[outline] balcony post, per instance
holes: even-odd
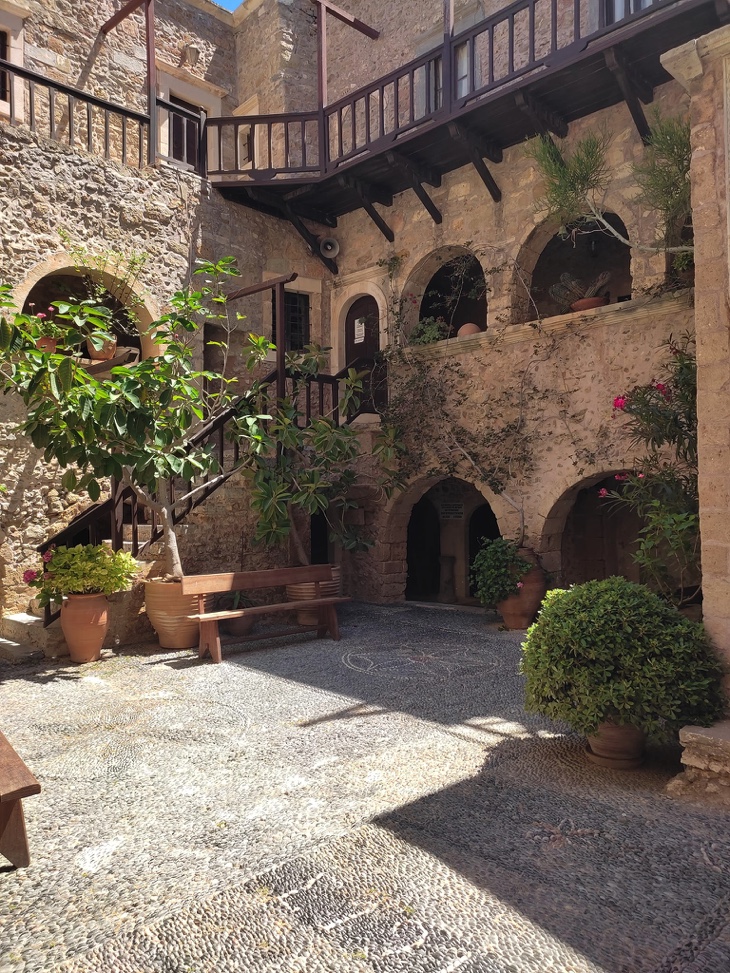
[[[442,109],[450,116],[453,99],[453,58],[452,43],[454,24],[454,0],[443,0],[444,32],[444,39],[442,59],[443,90],[442,99]]]

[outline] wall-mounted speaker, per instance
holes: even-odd
[[[324,257],[334,258],[340,253],[340,247],[339,243],[335,238],[329,237],[325,237],[320,240],[320,252]]]

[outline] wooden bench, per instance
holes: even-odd
[[[0,853],[16,867],[27,867],[30,863],[30,858],[21,799],[41,792],[41,786],[12,747],[5,736],[0,731]]]
[[[267,631],[261,634],[236,638],[232,641],[241,642],[256,639],[276,637],[302,631],[316,631],[319,638],[324,637],[328,632],[335,641],[340,638],[336,609],[337,604],[351,600],[346,597],[320,595],[321,582],[333,582],[332,566],[328,564],[210,575],[189,575],[182,579],[182,594],[198,596],[198,614],[190,617],[200,621],[199,657],[204,658],[207,652],[215,662],[222,662],[219,622],[229,619],[296,611],[303,609],[318,609],[318,621],[316,625],[290,627],[281,631]],[[259,605],[237,609],[217,611],[206,611],[205,598],[212,594],[240,591],[245,592],[267,588],[303,583],[314,583],[316,596],[311,599]]]

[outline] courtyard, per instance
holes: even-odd
[[[121,651],[82,668],[63,661],[0,665],[1,727],[42,783],[42,794],[24,801],[33,863],[27,870],[0,869],[0,972],[50,971],[164,973],[223,971],[546,973],[726,973],[730,966],[730,839],[727,812],[668,798],[663,789],[678,768],[674,751],[653,752],[641,772],[609,772],[585,762],[580,738],[523,711],[519,665],[521,633],[500,631],[495,616],[478,611],[407,605],[383,607],[350,605],[342,613],[342,639],[259,642],[253,651],[224,650],[224,664],[199,663],[193,652]]]

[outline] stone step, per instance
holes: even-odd
[[[4,638],[0,638],[0,660],[13,664],[31,661],[36,661],[44,658],[44,653],[40,648],[32,646],[26,643],[20,643]]]
[[[3,616],[0,620],[0,638],[41,651],[46,658],[55,658],[68,655],[68,650],[58,620],[47,628],[43,628],[43,619],[26,613],[16,613]]]
[[[149,540],[151,536],[152,529],[150,524],[138,524],[137,531],[138,539],[141,545],[142,544]],[[124,541],[131,541],[132,537],[132,524],[125,523],[123,526],[123,537]]]

